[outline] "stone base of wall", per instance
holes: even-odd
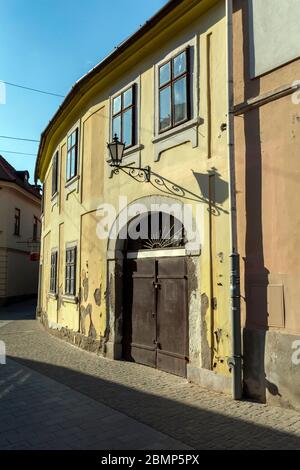
[[[244,395],[257,401],[273,405],[292,408],[300,411],[300,336],[286,334],[281,331],[269,331],[254,329],[244,329],[243,335],[244,345]]]
[[[105,352],[105,342],[103,338],[99,340],[83,335],[82,333],[73,331],[59,324],[52,322],[48,321],[47,313],[42,312],[38,312],[37,317],[47,331],[47,332],[80,348],[87,351],[103,356]]]
[[[104,352],[104,356],[109,359],[118,360],[122,359],[122,344],[116,343],[114,343],[110,341],[109,340],[106,344],[105,342]]]
[[[220,393],[224,393],[230,395],[232,392],[232,378],[227,376],[221,375],[209,370],[198,367],[193,366],[188,364],[187,369],[187,380],[209,390],[212,390]]]

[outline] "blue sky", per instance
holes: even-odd
[[[167,0],[0,0],[0,80],[65,95],[73,84],[77,80],[109,53],[122,41],[136,30],[151,16],[165,4]],[[39,139],[40,135],[61,102],[61,98],[34,93],[13,87],[6,86],[6,104],[0,104],[0,135],[35,139]],[[28,169],[32,179],[36,157],[10,154],[3,151],[25,152],[36,154],[38,147],[37,143],[7,140],[0,138],[0,153],[14,166],[19,170]]]

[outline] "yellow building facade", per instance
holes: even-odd
[[[185,376],[191,381],[223,391],[230,391],[231,381],[227,360],[231,354],[230,293],[230,228],[227,120],[227,103],[226,24],[225,1],[202,0],[171,1],[137,32],[75,85],[43,133],[36,168],[36,177],[44,184],[40,286],[38,312],[46,326],[55,334],[66,337],[69,341],[110,358],[124,359],[124,326],[135,308],[135,318],[130,320],[131,336],[130,348],[134,348],[134,332],[140,312],[155,315],[155,308],[161,309],[160,334],[176,346],[183,341],[183,351],[159,353],[163,347],[147,325],[140,332],[140,344],[146,343],[143,352],[131,349],[130,359]],[[172,207],[186,208],[198,236],[191,243],[187,234],[184,242],[179,244],[165,243],[166,235],[161,235],[160,243],[148,243],[147,249],[131,248],[124,234],[130,222],[136,220],[137,205],[143,206],[144,215],[155,211],[160,214]],[[118,169],[110,166],[107,142],[111,142],[115,133],[126,143],[122,165],[141,169]],[[129,259],[139,269],[128,271],[124,266]],[[175,312],[180,302],[183,318]],[[163,274],[153,274],[156,264]],[[107,228],[107,237],[102,236],[103,227]],[[187,231],[183,220],[183,231]]]

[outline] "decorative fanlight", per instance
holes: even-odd
[[[151,250],[173,248],[178,248],[185,245],[185,238],[184,229],[182,223],[172,215],[168,216],[169,220],[163,219],[166,214],[158,213],[159,217],[159,223],[155,227],[151,226],[151,214],[148,215],[148,236],[144,237],[140,237],[136,239],[128,238],[127,251],[145,250]],[[137,229],[139,230],[139,225],[137,225]]]
[[[168,233],[157,233],[151,234],[151,237],[146,240],[143,240],[142,244],[144,249],[154,249],[173,248],[181,246],[183,242],[183,231],[181,227],[175,234],[174,231],[175,226],[173,225],[170,229]]]

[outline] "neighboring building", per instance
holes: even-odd
[[[190,380],[229,393],[232,384],[227,360],[231,354],[230,263],[230,233],[227,123],[227,85],[225,0],[173,0],[89,73],[76,83],[42,135],[35,176],[44,183],[44,207],[42,221],[41,275],[38,314],[51,330],[75,343],[115,359],[126,358],[184,376]],[[127,233],[128,226],[124,218],[124,210],[132,211],[134,203],[141,203],[149,212],[152,204],[165,204],[157,209],[157,237],[145,236],[123,240],[119,233]],[[150,182],[142,182],[145,173],[121,170],[116,175],[108,165],[107,142],[111,142],[115,133],[126,143],[124,164],[151,168]],[[194,220],[200,218],[198,240],[191,246],[186,226],[173,217],[172,223],[182,235],[176,239],[173,228],[167,228],[163,216],[175,202],[180,208],[190,203]],[[99,232],[102,211],[96,209],[104,203],[111,204],[116,210],[108,239],[101,239]],[[125,207],[119,208],[119,196],[127,198]],[[139,225],[131,211],[131,219],[137,230]]]
[[[26,171],[16,171],[0,154],[0,304],[4,304],[8,302],[32,296],[37,294],[38,286],[38,275],[39,263],[30,259],[30,252],[33,248],[38,249],[40,236],[40,213],[41,199],[39,189],[29,183],[29,173]]]
[[[234,69],[236,181],[238,226],[238,247],[241,257],[242,312],[244,323],[244,382],[246,395],[263,401],[300,408],[300,317],[299,313],[300,291],[300,224],[299,199],[300,163],[300,96],[299,92],[300,68],[300,31],[298,21],[300,13],[300,2],[296,0],[283,1],[279,0],[234,0],[233,35]]]

